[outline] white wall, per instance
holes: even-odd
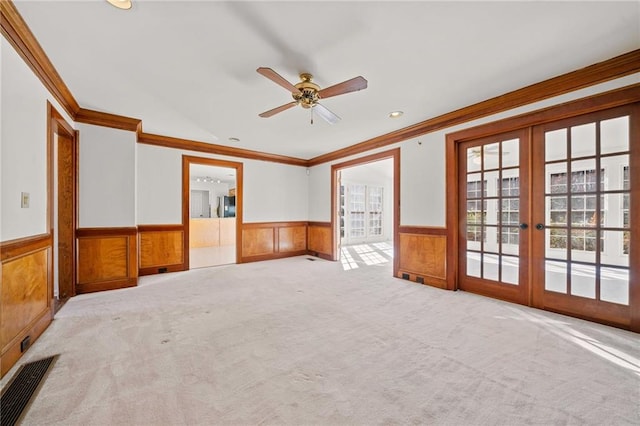
[[[0,126],[1,211],[0,240],[4,241],[46,233],[47,213],[47,99],[72,127],[73,123],[9,43],[2,37],[0,43],[0,83],[2,87]],[[30,207],[22,209],[20,203],[20,192],[28,192],[30,196]]]
[[[306,221],[308,216],[307,176],[304,168],[275,163],[219,156],[139,144],[137,148],[138,215],[137,224],[176,224],[182,222],[182,190],[181,183],[183,154],[205,158],[215,158],[243,163],[243,222],[293,221]]]
[[[622,87],[640,82],[640,73],[632,75],[522,107],[481,119],[435,132],[372,151],[312,167],[310,172],[309,187],[309,220],[330,222],[330,198],[331,164],[340,163],[363,156],[397,147],[401,147],[401,213],[400,224],[406,226],[433,226],[440,227],[446,225],[446,193],[445,160],[446,134],[554,105]],[[363,141],[352,141],[356,143]]]
[[[127,227],[136,225],[136,191],[136,133],[132,132],[92,125],[78,124],[79,135],[79,227]]]

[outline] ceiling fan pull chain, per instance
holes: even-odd
[[[312,107],[308,109],[310,109],[311,118],[310,123],[312,126],[313,124],[313,107]]]

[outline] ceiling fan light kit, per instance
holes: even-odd
[[[367,88],[367,80],[360,76],[354,78],[332,86],[322,89],[312,81],[313,77],[310,73],[300,73],[300,82],[294,85],[289,82],[273,70],[265,67],[260,67],[256,71],[289,91],[293,97],[294,101],[264,112],[258,115],[261,117],[267,118],[298,105],[311,110],[311,124],[313,124],[313,111],[316,110],[317,114],[331,124],[339,122],[340,118],[323,105],[318,100],[347,93],[361,90]]]

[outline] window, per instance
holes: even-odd
[[[369,237],[375,237],[379,239],[384,236],[384,227],[383,212],[384,208],[383,187],[377,186],[371,186],[363,184],[349,184],[341,190],[341,202],[346,202],[346,209],[341,209],[341,220],[343,215],[346,222],[346,227],[342,228],[343,222],[341,222],[341,237],[346,235],[348,239],[364,240]]]
[[[382,219],[383,207],[383,187],[369,187],[368,201],[369,203],[369,235],[374,236],[381,236],[383,233]]]
[[[365,205],[366,189],[365,185],[352,184],[354,185],[350,185],[349,198],[349,233],[350,237],[365,237]]]

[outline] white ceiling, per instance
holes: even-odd
[[[192,163],[190,166],[190,177],[193,179],[206,177],[221,181],[221,183],[226,183],[235,187],[236,173],[235,168],[228,168]]]
[[[131,11],[118,10],[103,0],[83,1],[15,1],[16,6],[75,97],[82,107],[143,119],[144,132],[148,132],[309,159],[469,105],[640,48],[640,2],[581,1],[559,2],[450,2],[346,1],[342,2],[156,1],[135,0]],[[266,119],[257,114],[291,101],[289,92],[255,72],[260,66],[272,68],[295,85],[299,72],[312,72],[318,85],[324,88],[362,74],[368,81],[368,89],[323,100],[323,104],[343,119],[333,127],[318,117],[311,126],[308,111],[297,107]],[[403,110],[406,114],[397,120],[386,117],[391,110]],[[241,138],[240,142],[229,142],[230,137]]]

